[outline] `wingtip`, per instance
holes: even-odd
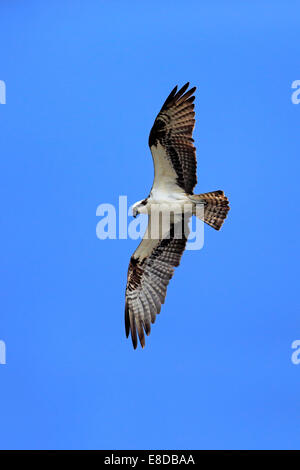
[[[186,83],[186,84],[182,86],[178,92],[177,91],[176,97],[178,97],[178,98],[183,95],[188,88],[189,86],[189,82]]]
[[[125,333],[127,338],[128,338],[130,331],[130,325],[129,314],[129,310],[128,305],[126,299],[125,301]]]
[[[137,338],[134,337],[134,335],[131,335],[132,340],[132,344],[134,349],[134,351],[137,347],[138,342],[137,344]]]

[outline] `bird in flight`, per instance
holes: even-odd
[[[188,223],[190,216],[198,214],[199,218],[216,230],[220,230],[229,210],[229,202],[223,191],[215,191],[198,195],[193,195],[193,189],[197,183],[196,168],[196,150],[192,136],[195,122],[194,102],[196,86],[190,89],[188,82],[177,92],[177,85],[167,98],[155,120],[149,136],[149,146],[152,154],[154,166],[154,180],[150,195],[145,199],[134,204],[132,209],[134,218],[138,214],[148,214],[148,227],[140,244],[130,259],[128,271],[125,299],[125,328],[127,337],[131,334],[134,349],[136,349],[139,340],[143,349],[145,345],[145,336],[150,334],[151,327],[160,311],[165,299],[168,284],[174,273],[174,267],[178,266],[186,244],[189,232]],[[170,215],[167,223],[162,222],[163,216],[167,211]],[[184,210],[187,206],[187,218]],[[197,213],[198,207],[203,209]]]

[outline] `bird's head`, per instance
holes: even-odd
[[[134,218],[139,214],[142,213],[147,213],[146,207],[147,201],[148,200],[143,200],[136,202],[132,207],[132,214]]]

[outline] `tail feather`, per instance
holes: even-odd
[[[220,190],[198,195],[193,195],[189,197],[195,204],[195,209],[197,204],[204,204],[204,215],[203,219],[205,223],[206,223],[215,229],[219,231],[230,209],[228,200],[223,191]]]

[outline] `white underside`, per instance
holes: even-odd
[[[140,205],[141,200],[137,204],[139,213],[149,214],[148,227],[141,243],[133,255],[142,259],[149,255],[158,243],[157,237],[152,238],[152,227],[156,228],[157,224],[156,219],[157,213],[172,213],[171,217],[173,222],[182,220],[182,213],[191,213],[194,204],[186,193],[177,185],[177,175],[168,159],[164,148],[159,142],[157,146],[152,146],[151,151],[153,159],[155,172],[153,185],[146,205]],[[164,238],[164,234],[167,234],[171,226],[167,223],[164,228],[160,227],[163,232],[159,234]]]
[[[162,194],[167,194],[175,196],[175,194],[180,195],[185,194],[183,190],[177,185],[177,175],[171,163],[168,159],[168,157],[163,146],[158,142],[158,146],[152,146],[151,149],[154,165],[154,172],[155,170],[153,186],[151,191],[153,198],[161,199]]]
[[[145,207],[145,213],[147,213],[150,206],[161,206],[160,210],[164,210],[164,206],[169,207],[169,210],[176,209],[177,207],[182,210],[183,205],[191,202],[183,189],[178,186],[177,181],[177,175],[173,167],[170,162],[163,146],[158,142],[158,146],[152,146],[151,151],[153,159],[155,172],[153,185],[150,194],[147,205]]]

